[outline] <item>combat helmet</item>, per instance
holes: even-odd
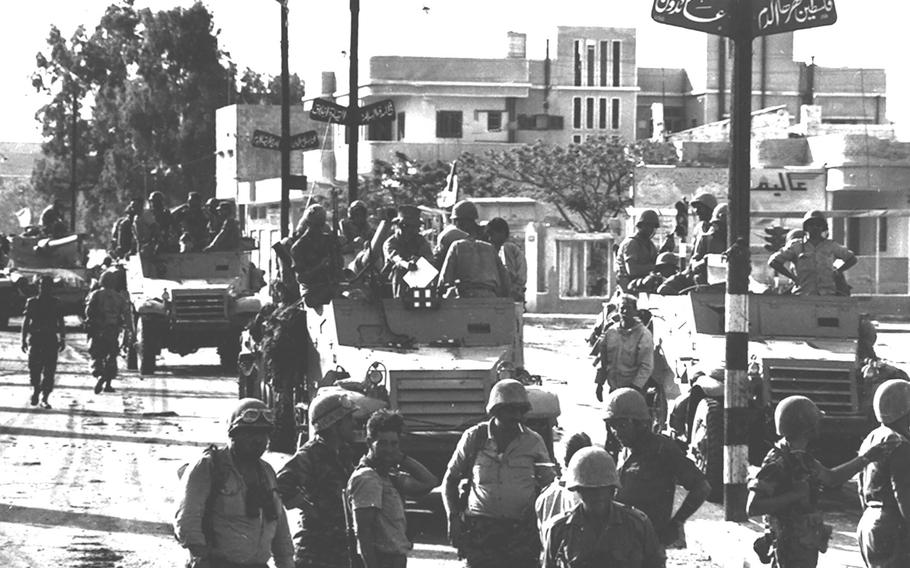
[[[252,398],[244,398],[240,400],[231,413],[228,419],[228,433],[230,435],[239,430],[261,430],[270,431],[274,426],[274,414],[272,410],[268,408],[266,404],[260,400]]]
[[[675,254],[671,252],[663,252],[658,255],[655,262],[656,266],[666,265],[673,266],[677,266],[679,262],[679,257]]]
[[[639,213],[636,219],[636,226],[643,226],[641,225],[651,226],[656,228],[660,226],[660,221],[658,213],[652,209],[645,209]]]
[[[356,412],[356,406],[348,396],[342,393],[334,393],[315,397],[309,408],[309,419],[312,430],[317,433],[330,427],[341,420],[345,417]]]
[[[605,409],[604,420],[627,419],[650,421],[651,417],[650,412],[644,397],[640,392],[632,388],[624,387],[615,390],[609,394],[605,402]]]
[[[910,413],[910,382],[900,379],[892,379],[885,382],[878,387],[873,398],[873,407],[876,418],[881,424],[890,424]]]
[[[316,204],[312,204],[306,208],[300,220],[308,226],[318,226],[323,224],[326,222],[327,214],[325,209],[322,205]]]
[[[452,208],[451,219],[454,220],[459,219],[472,220],[476,221],[478,219],[479,215],[475,204],[468,200],[463,200],[456,203]]]
[[[813,223],[817,223],[821,225],[827,230],[827,221],[822,211],[818,210],[809,210],[804,216],[802,222],[802,226],[805,231],[808,225]]]
[[[788,437],[802,435],[817,429],[821,419],[822,413],[811,399],[799,395],[786,397],[778,404],[774,414],[776,430],[778,435]]]
[[[728,220],[729,212],[729,208],[728,204],[724,203],[716,206],[713,211],[712,216],[710,220],[711,223],[722,223],[726,224]]]
[[[572,457],[567,467],[565,487],[570,490],[581,488],[620,487],[620,482],[614,460],[606,450],[598,447],[587,447],[579,450]]]
[[[690,203],[690,206],[695,206],[696,204],[700,204],[706,207],[709,211],[713,211],[717,205],[717,198],[712,193],[705,191],[701,191],[695,195]]]
[[[490,414],[495,410],[497,406],[508,404],[522,406],[527,412],[531,407],[526,388],[522,383],[514,379],[503,379],[492,386],[486,409]]]

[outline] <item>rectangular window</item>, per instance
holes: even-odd
[[[397,115],[397,140],[403,140],[405,137],[405,113],[400,111]]]
[[[594,127],[595,102],[593,97],[588,97],[586,100],[586,121],[585,119],[586,128],[593,129]]]
[[[878,217],[879,227],[878,252],[887,252],[888,246],[888,217]]]
[[[502,127],[502,112],[498,111],[487,111],[487,130],[491,132],[496,132],[501,131]]]
[[[614,97],[611,101],[611,128],[615,130],[620,129],[620,99]]]
[[[574,86],[582,86],[582,73],[581,50],[581,40],[575,40],[574,45]]]
[[[586,60],[587,66],[587,86],[594,86],[595,72],[595,45],[587,45],[587,56]]]
[[[607,98],[599,98],[599,122],[598,127],[601,129],[607,129],[607,114],[608,116],[607,107]]]
[[[600,86],[605,87],[607,86],[608,61],[608,51],[609,41],[600,41]]]
[[[391,118],[370,122],[367,126],[367,140],[374,141],[389,141],[393,140],[392,135],[393,131]]]
[[[573,99],[573,128],[580,129],[582,121],[581,117],[582,111],[582,105],[580,96]]]
[[[463,115],[462,111],[437,111],[436,116],[436,138],[462,138]]]
[[[573,135],[572,139],[574,144],[580,144],[582,140],[582,136],[580,135]]]
[[[614,40],[612,43],[612,87],[620,87],[620,75],[621,53],[621,42]]]

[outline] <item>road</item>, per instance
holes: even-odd
[[[30,390],[17,333],[0,331],[0,488],[0,566],[11,568],[62,566],[77,568],[168,568],[182,565],[184,555],[171,534],[178,466],[197,458],[204,446],[227,439],[223,420],[236,400],[235,379],[220,374],[213,349],[185,357],[166,356],[161,372],[144,380],[133,372],[123,372],[115,393],[94,395],[84,336],[73,329],[58,368],[58,388],[51,397],[52,409],[44,410],[28,406]],[[563,436],[585,429],[596,440],[603,439],[603,426],[591,394],[591,369],[583,342],[586,331],[575,326],[558,327],[526,326],[526,366],[544,377],[545,384],[559,394],[563,412],[560,423]],[[414,511],[410,521],[416,544],[410,566],[459,566],[451,549],[444,545],[441,519],[426,512]],[[670,566],[714,566],[704,550],[670,551]],[[850,504],[850,491],[832,496],[831,508],[841,516],[845,534],[858,513]],[[887,334],[883,341],[896,353],[906,334]],[[269,453],[265,458],[278,468],[288,457]],[[847,537],[840,534],[846,551],[852,546]],[[718,514],[708,506],[700,515]]]

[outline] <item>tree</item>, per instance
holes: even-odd
[[[631,203],[630,192],[634,168],[642,162],[642,155],[647,151],[656,156],[663,156],[651,143],[628,145],[616,138],[605,136],[590,136],[581,143],[564,146],[538,141],[532,144],[517,146],[505,151],[490,150],[482,155],[466,154],[462,158],[465,169],[473,172],[475,178],[483,179],[492,193],[530,196],[554,205],[566,223],[577,230],[597,232],[605,230],[607,219],[621,214]],[[664,159],[671,160],[668,154]]]
[[[240,104],[281,105],[281,76],[268,76],[257,73],[247,67],[240,78],[236,102]],[[295,73],[289,76],[289,98],[292,105],[301,102],[305,95],[305,82]]]

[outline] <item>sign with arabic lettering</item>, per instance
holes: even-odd
[[[317,121],[343,124],[347,124],[347,108],[331,101],[315,98],[310,113],[310,118]]]
[[[318,135],[316,131],[308,131],[291,136],[290,138],[290,150],[305,151],[319,148]],[[274,150],[280,150],[281,137],[262,130],[254,130],[251,139],[251,145],[255,147]]]
[[[753,37],[780,33],[834,24],[837,18],[834,0],[752,0],[753,17],[752,22],[752,33]]]
[[[733,36],[732,0],[654,0],[652,11],[652,19],[660,23],[676,26],[717,35],[728,36]]]
[[[306,151],[320,148],[317,131],[307,131],[292,136],[290,139],[290,149],[293,150]]]
[[[254,130],[251,140],[251,145],[255,147],[275,150],[279,150],[281,137],[262,130]]]
[[[359,118],[358,123],[362,125],[368,124],[382,120],[392,120],[395,116],[395,108],[394,103],[391,99],[387,99],[363,107],[359,109]]]

